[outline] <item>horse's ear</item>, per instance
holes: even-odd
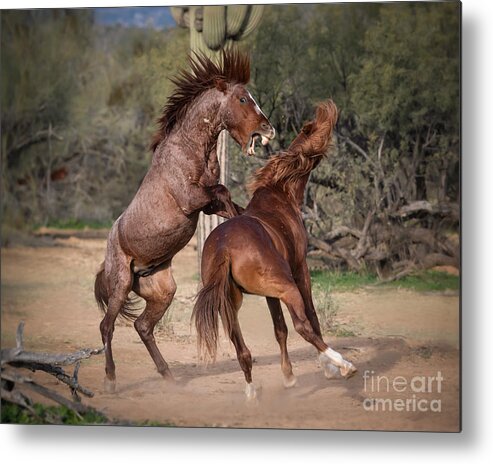
[[[216,78],[214,82],[216,88],[220,91],[224,93],[226,93],[227,87],[227,82],[222,78]]]

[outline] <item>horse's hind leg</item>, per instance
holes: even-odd
[[[238,321],[237,319],[232,329],[231,338],[236,350],[237,356],[240,366],[244,373],[246,384],[245,393],[248,400],[252,400],[256,398],[257,394],[256,390],[252,382],[252,360],[251,353],[244,341]]]
[[[173,380],[172,374],[157,345],[153,334],[155,326],[165,313],[171,303],[176,291],[176,284],[173,278],[171,268],[170,262],[159,267],[150,275],[146,277],[136,277],[133,288],[136,293],[146,300],[146,306],[143,312],[135,321],[134,326],[145,345],[159,372],[166,379]]]
[[[313,301],[311,287],[311,282],[309,270],[306,261],[299,269],[297,275],[295,275],[295,281],[302,296],[304,302],[305,308],[305,312],[307,316],[310,321],[315,332],[321,337],[322,336],[319,319],[318,318]]]
[[[235,348],[237,354],[237,358],[241,368],[244,373],[246,384],[245,393],[248,400],[255,400],[257,397],[257,392],[252,382],[252,358],[251,353],[246,344],[243,338],[238,318],[238,312],[242,304],[243,296],[241,292],[237,286],[231,284],[230,288],[231,292],[231,299],[236,310],[235,319],[231,333],[230,338]]]
[[[322,332],[320,328],[320,324],[312,297],[312,287],[308,267],[305,262],[303,266],[301,266],[295,278],[296,283],[303,299],[303,303],[305,304],[305,313],[309,320],[315,332],[318,336],[322,337]],[[349,376],[356,372],[354,366],[350,367],[341,367],[340,365],[336,365],[325,353],[321,353],[319,356],[320,363],[324,370],[325,376],[329,379],[335,377],[339,374],[339,368],[342,375]],[[339,353],[335,352],[331,349],[328,350],[332,357],[339,358]]]
[[[281,368],[284,378],[284,384],[286,388],[293,387],[296,383],[296,378],[293,374],[292,367],[287,349],[287,341],[288,331],[282,311],[279,299],[267,297],[267,302],[273,322],[276,339],[279,344],[281,352]]]
[[[255,254],[256,260],[240,259],[232,259],[232,274],[235,282],[249,293],[280,299],[288,308],[296,331],[319,351],[321,361],[333,364],[339,368],[342,375],[348,377],[356,372],[356,368],[349,362],[343,359],[340,354],[328,347],[318,332],[313,326],[307,314],[304,301],[287,262],[277,253],[271,252],[265,247]]]
[[[339,353],[329,348],[320,335],[319,330],[315,329],[306,310],[304,299],[287,264],[280,256],[264,254],[262,256],[265,260],[260,267],[258,261],[250,272],[245,272],[246,266],[243,266],[242,273],[233,266],[233,274],[238,284],[250,293],[259,294],[279,299],[286,305],[290,313],[295,330],[307,341],[317,349],[320,355],[320,360],[326,372],[330,368],[329,363],[337,366],[343,376],[348,377],[356,372],[356,368],[342,357]]]
[[[107,276],[109,295],[108,305],[105,316],[100,325],[102,341],[105,348],[105,359],[106,363],[105,370],[106,373],[104,385],[105,391],[111,393],[115,392],[116,388],[116,382],[115,365],[112,353],[112,341],[115,321],[118,315],[125,303],[131,289],[132,281],[132,275],[130,269],[130,258],[126,258],[122,253],[119,253],[122,262],[115,266],[110,266],[115,262],[112,260],[107,260],[108,265]]]
[[[341,354],[327,346],[320,335],[314,329],[305,311],[305,307],[303,299],[297,286],[293,283],[286,282],[285,287],[280,296],[281,301],[285,303],[291,315],[295,329],[304,339],[316,347],[320,354],[320,360],[326,372],[330,369],[329,363],[339,367],[341,375],[345,377],[349,377],[355,373],[356,369],[353,364],[343,358]]]

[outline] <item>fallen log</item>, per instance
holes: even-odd
[[[1,396],[2,400],[18,405],[33,415],[38,417],[33,407],[33,401],[27,395],[25,389],[34,392],[71,410],[80,418],[83,413],[94,412],[103,417],[105,416],[90,406],[82,405],[78,392],[88,397],[93,397],[94,393],[87,388],[80,385],[78,381],[78,374],[81,361],[95,355],[102,353],[105,349],[84,349],[71,353],[44,353],[24,351],[23,336],[24,323],[22,321],[18,326],[16,336],[16,348],[2,349],[0,353],[1,369]],[[52,375],[71,389],[73,401],[27,377],[16,370],[22,368],[34,371],[42,371]],[[72,375],[67,374],[61,366],[67,366],[75,364],[74,370]],[[44,418],[47,422],[51,422],[48,418]],[[20,386],[23,391],[18,390]]]
[[[444,217],[449,217],[455,221],[458,221],[460,217],[460,208],[458,204],[450,203],[442,203],[434,204],[424,200],[422,201],[416,201],[402,207],[395,213],[392,215],[402,218],[411,218],[424,213],[431,215],[443,216]]]
[[[346,261],[346,262],[351,269],[355,271],[359,271],[361,267],[357,260],[351,255],[350,251],[343,248],[340,248],[334,245],[329,244],[324,241],[310,235],[309,240],[309,244],[320,250],[325,253],[330,257],[336,257],[341,258]]]
[[[406,276],[415,271],[424,270],[440,265],[459,267],[460,263],[459,245],[449,237],[435,230],[422,227],[414,227],[378,221],[372,225],[373,214],[369,213],[362,230],[358,231],[339,226],[324,236],[334,240],[325,240],[309,235],[308,240],[310,246],[323,261],[333,262],[342,261],[348,270],[359,272],[363,269],[371,269],[379,274],[383,274],[387,279],[396,280]],[[404,259],[413,264],[404,271],[395,267],[395,263],[403,262]],[[391,269],[391,275],[386,274]],[[347,239],[341,238],[345,235]]]

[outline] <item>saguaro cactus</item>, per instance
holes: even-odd
[[[202,53],[213,59],[219,60],[219,53],[221,49],[235,46],[235,43],[245,38],[258,26],[264,9],[264,5],[227,5],[225,6],[193,6],[171,7],[171,12],[178,26],[190,29],[190,47],[192,52]],[[199,263],[204,242],[212,230],[223,220],[215,215],[207,216],[200,214],[198,229],[198,243]],[[225,185],[228,177],[228,141],[227,134],[224,130],[220,135],[217,146],[217,151],[221,172],[220,182]]]
[[[190,28],[190,42],[191,50],[204,53],[213,58],[217,58],[219,50],[229,47],[248,36],[259,24],[264,9],[264,5],[227,5],[225,6],[195,6],[171,7],[171,12],[179,27]]]

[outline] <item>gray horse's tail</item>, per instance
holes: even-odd
[[[103,262],[96,276],[94,287],[94,295],[99,308],[104,315],[108,309],[109,295],[107,280],[105,274],[104,262]],[[138,316],[137,312],[140,312],[140,309],[137,305],[137,298],[128,297],[125,302],[118,315],[129,321],[135,321]]]

